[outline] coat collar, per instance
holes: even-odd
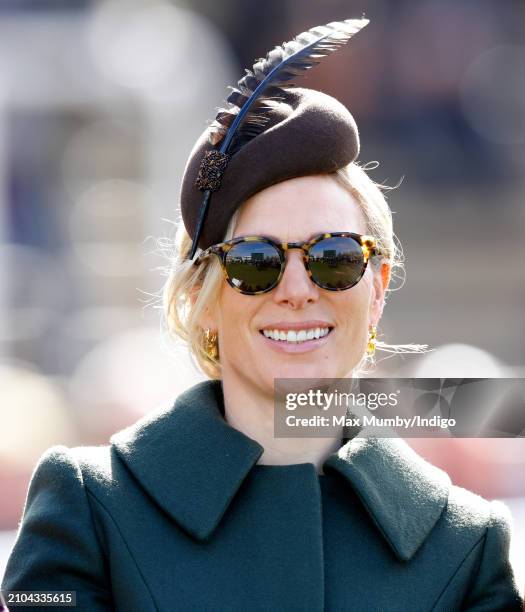
[[[221,381],[205,380],[183,392],[171,408],[153,411],[129,427],[113,435],[110,441],[115,450],[146,491],[164,511],[194,538],[203,541],[211,536],[242,483],[265,450],[260,444],[232,427],[224,419],[224,407]],[[399,438],[359,438],[349,441],[324,462],[324,473],[339,473],[355,491],[381,533],[399,559],[406,561],[414,555],[438,520],[447,502],[450,480],[447,474],[424,460]]]

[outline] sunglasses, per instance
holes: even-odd
[[[198,265],[212,253],[218,256],[225,278],[231,287],[243,294],[254,295],[268,292],[277,286],[283,276],[286,264],[285,252],[291,249],[302,249],[304,266],[311,280],[319,287],[331,291],[341,291],[349,289],[357,284],[365,273],[369,259],[382,255],[373,236],[347,232],[321,233],[304,242],[288,242],[280,243],[266,236],[251,236],[237,237],[229,241],[213,245],[201,252],[193,264]]]

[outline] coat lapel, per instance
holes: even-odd
[[[450,479],[445,472],[424,460],[405,442],[399,438],[390,438],[356,437],[342,447],[325,461],[323,469],[326,474],[334,471],[342,475],[351,485],[358,495],[372,519],[383,535],[396,555],[400,560],[407,561],[413,556],[434,527],[447,503],[450,484]]]
[[[262,446],[227,424],[223,417],[224,412],[220,381],[204,381],[189,389],[179,396],[172,408],[154,411],[130,427],[112,436],[110,441],[118,454],[151,497],[192,536],[200,540],[206,540],[216,527],[236,492],[251,469],[257,462],[264,450]]]
[[[245,479],[264,451],[260,444],[230,426],[224,419],[224,407],[221,381],[208,380],[197,384],[180,395],[172,408],[153,411],[128,428],[112,436],[110,441],[116,452],[145,490],[167,514],[195,539],[203,541],[210,537]],[[325,473],[337,473],[355,490],[373,521],[398,558],[406,562],[415,554],[438,520],[447,502],[450,480],[445,472],[425,461],[400,438],[356,438],[348,442],[326,460],[322,468]]]

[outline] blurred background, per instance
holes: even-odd
[[[426,343],[436,350],[423,356],[378,355],[377,376],[525,378],[525,171],[525,5],[522,0],[359,0],[221,0],[113,0],[98,2],[67,0],[0,0],[0,577],[15,536],[32,470],[40,455],[52,444],[78,445],[107,444],[110,435],[159,405],[171,403],[179,392],[203,379],[181,346],[166,340],[154,300],[162,285],[167,244],[174,233],[181,176],[191,147],[244,70],[272,47],[317,24],[365,15],[372,23],[347,46],[309,73],[302,84],[336,96],[350,108],[359,126],[362,144],[360,162],[380,161],[370,176],[379,183],[401,185],[386,196],[394,213],[394,228],[406,254],[405,274],[395,280],[378,336],[388,343]],[[514,518],[513,563],[523,590],[525,577],[525,443],[524,439],[408,439],[418,452],[447,471],[455,483],[508,504]]]

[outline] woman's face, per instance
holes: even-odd
[[[369,325],[378,323],[384,303],[384,291],[388,282],[388,266],[384,264],[383,275],[374,273],[370,264],[360,282],[349,290],[337,292],[322,289],[311,281],[304,267],[301,249],[292,249],[286,253],[287,263],[284,274],[278,286],[268,293],[253,296],[240,294],[224,281],[218,301],[205,325],[218,331],[220,359],[223,377],[254,388],[265,394],[274,394],[274,378],[338,378],[347,376],[358,363],[366,350]],[[267,235],[281,242],[306,241],[316,234],[324,232],[347,231],[366,234],[367,230],[361,210],[351,194],[327,174],[287,180],[261,191],[243,204],[234,236],[253,235]],[[262,332],[262,328],[286,329],[286,324],[298,324],[303,329],[330,327],[329,335],[303,345],[268,339]]]

